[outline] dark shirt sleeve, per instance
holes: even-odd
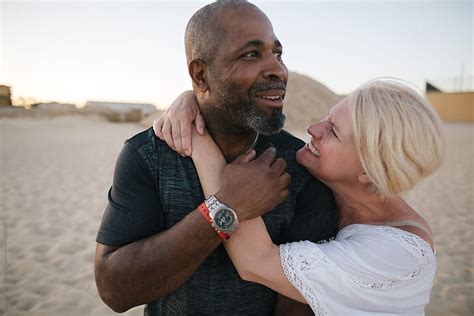
[[[115,167],[113,184],[108,193],[108,204],[105,210],[96,240],[99,243],[111,246],[122,245],[150,236],[157,233],[163,229],[163,214],[162,209],[154,179],[151,173],[147,168],[143,159],[136,150],[130,143],[126,142],[119,156]]]
[[[332,193],[328,187],[315,178],[311,177],[304,186],[297,196],[296,201],[295,212],[289,226],[279,235],[279,244],[284,243],[305,240],[316,242],[329,239],[335,237],[337,230],[337,213]]]

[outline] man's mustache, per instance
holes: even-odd
[[[258,83],[253,86],[250,90],[251,93],[257,93],[261,92],[279,90],[283,90],[284,94],[286,91],[286,85],[284,81],[277,80],[279,81],[273,81]]]

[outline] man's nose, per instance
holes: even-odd
[[[277,79],[282,80],[286,82],[288,78],[288,71],[285,65],[281,59],[277,55],[272,53],[267,56],[265,66],[264,73],[264,77],[270,79]]]

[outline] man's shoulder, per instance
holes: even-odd
[[[152,127],[149,128],[137,134],[126,140],[126,143],[130,145],[135,148],[139,148],[145,145],[148,145],[154,142],[155,135]]]
[[[152,127],[151,127],[126,140],[125,145],[127,147],[128,152],[132,152],[135,156],[144,161],[148,169],[152,171],[153,175],[158,170],[166,166],[171,163],[175,163],[182,160],[180,156],[167,145],[166,142],[160,139],[156,136]],[[189,163],[184,163],[179,166],[190,168]]]
[[[289,150],[296,151],[302,147],[304,146],[304,142],[287,131],[286,130],[282,130],[277,134],[269,136],[269,141],[276,146],[280,148],[288,149]]]
[[[133,136],[125,141],[125,148],[139,159],[144,161],[147,168],[154,172],[159,164],[160,160],[166,159],[163,153],[163,148],[167,147],[165,142],[156,137],[152,127],[151,127]]]
[[[310,176],[307,170],[303,167],[297,163],[296,156],[296,152],[303,147],[305,143],[300,139],[285,130],[282,130],[278,133],[267,137],[268,142],[277,149],[278,156],[285,159],[287,163],[288,170],[294,179],[299,179],[294,183],[300,183],[301,185],[307,181]]]

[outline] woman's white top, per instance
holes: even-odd
[[[280,254],[282,266],[287,278],[306,300],[316,315],[424,315],[424,310],[429,301],[436,270],[436,261],[434,253],[427,242],[418,236],[395,227],[354,224],[341,229],[335,239],[326,243],[318,244],[307,241],[296,242],[280,245]]]

